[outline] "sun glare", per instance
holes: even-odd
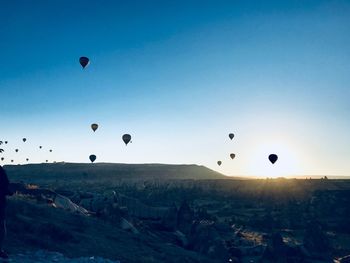
[[[300,167],[296,153],[293,148],[286,143],[264,143],[251,150],[253,154],[251,160],[248,164],[248,168],[249,174],[255,177],[267,177],[271,178],[282,177],[289,177],[300,174]],[[271,154],[278,154],[278,160],[273,164],[269,161],[268,156]]]

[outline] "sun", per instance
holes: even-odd
[[[252,155],[248,164],[248,172],[251,176],[258,177],[268,177],[272,178],[281,177],[291,177],[300,174],[300,166],[296,151],[294,150],[292,146],[287,143],[283,142],[279,143],[270,143],[266,142],[268,143],[261,144],[257,146],[252,149]],[[275,154],[278,156],[278,160],[273,164],[269,161],[268,156],[271,154]]]

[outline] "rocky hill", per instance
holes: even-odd
[[[126,164],[104,163],[89,164],[79,163],[53,163],[51,164],[39,164],[17,165],[7,165],[5,168],[9,176],[12,181],[21,181],[37,183],[44,183],[50,181],[77,181],[85,180],[83,181],[106,180],[111,181],[115,180],[132,179],[158,180],[185,179],[197,180],[204,179],[223,179],[228,177],[202,166],[194,165],[178,165],[156,164]]]

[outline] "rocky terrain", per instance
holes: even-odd
[[[61,254],[62,253],[54,252],[50,252],[42,250],[38,250],[38,251],[34,253],[32,252],[23,253],[23,254],[12,255],[9,261],[13,263],[46,263],[50,262],[65,263],[121,263],[118,261],[114,261],[99,257],[93,257],[95,256],[88,257],[72,258],[68,258]]]
[[[65,174],[61,180],[57,174],[46,174],[42,171],[32,175],[28,172],[21,174],[25,166],[16,171],[17,166],[8,168],[10,179],[19,183],[12,183],[12,190],[17,193],[9,199],[8,216],[8,226],[9,232],[7,246],[14,259],[25,251],[30,251],[31,255],[36,255],[37,251],[56,251],[48,255],[77,260],[89,260],[103,258],[122,262],[334,262],[347,262],[350,251],[350,230],[349,226],[350,202],[350,183],[345,180],[309,179],[305,180],[285,179],[243,180],[225,179],[174,179],[173,175],[167,180],[168,170],[148,180],[144,170],[138,181],[136,174],[130,179],[116,180],[119,174],[105,176],[102,172],[99,176],[84,167],[86,181],[74,178],[70,184],[69,179],[72,175]],[[101,183],[95,183],[97,176]]]

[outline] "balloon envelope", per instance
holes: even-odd
[[[98,124],[95,124],[95,123],[91,125],[92,130],[95,132],[98,128]]]
[[[48,150],[51,152],[52,152],[52,149]]]
[[[22,142],[26,142],[27,139],[25,138],[21,139],[24,141]]]
[[[16,149],[15,148],[15,152],[18,152],[20,150]]]
[[[229,137],[231,140],[234,138],[234,134],[232,133],[231,134],[230,132]]]
[[[222,163],[223,162],[219,161],[216,163],[220,166]]]
[[[39,146],[40,149],[42,149],[42,146]]]
[[[80,57],[79,61],[82,67],[84,68],[88,66],[90,62],[89,58],[85,57]]]
[[[230,154],[231,159],[234,159],[235,158],[235,154],[233,153]]]
[[[5,141],[5,144],[9,143],[7,142],[9,141]]]
[[[96,155],[90,155],[89,158],[92,163],[96,160]]]
[[[1,160],[2,162],[4,159],[4,157],[2,157]]]
[[[131,135],[129,134],[124,134],[122,137],[123,140],[126,145],[131,141]]]
[[[270,154],[268,158],[269,158],[270,162],[273,164],[278,160],[278,156],[275,154]]]
[[[27,157],[26,161],[28,162],[29,160]]]

